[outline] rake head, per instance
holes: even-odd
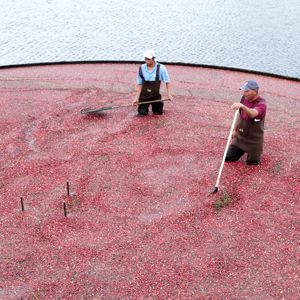
[[[214,187],[213,191],[210,193],[214,194],[218,192],[218,187],[216,187],[218,186]]]

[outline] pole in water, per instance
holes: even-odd
[[[64,214],[65,217],[67,217],[67,213],[66,204],[67,203],[63,202]]]
[[[25,210],[24,206],[23,197],[20,197],[21,203],[21,207],[23,212]]]
[[[68,198],[70,195],[70,186],[68,180],[67,182],[67,192]]]

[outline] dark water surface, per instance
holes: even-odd
[[[159,61],[180,62],[215,65],[255,70],[300,78],[300,0],[254,0],[250,1],[240,0],[200,0],[196,1],[172,0],[143,2],[136,0],[121,1],[117,0],[0,0],[1,5],[0,16],[0,65],[63,61],[96,60],[143,60],[142,53],[145,48],[155,48]]]

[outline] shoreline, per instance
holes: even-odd
[[[248,73],[257,75],[261,75],[271,77],[296,81],[300,81],[300,77],[296,77],[261,71],[232,67],[217,65],[199,64],[179,62],[170,62],[158,61],[161,63],[167,65],[184,66],[188,67],[203,68],[208,68],[220,70],[234,71],[244,73]],[[89,64],[140,64],[144,61],[124,60],[92,60],[90,61],[86,60],[82,61],[78,61],[67,61],[45,62],[31,63],[23,64],[19,64],[1,65],[0,70],[5,69],[25,67],[32,67],[52,65]]]

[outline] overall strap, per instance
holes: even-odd
[[[145,81],[142,71],[141,65],[139,68],[139,75],[142,79],[142,81]]]
[[[156,77],[156,79],[154,80],[159,81],[159,77],[160,65],[161,64],[157,63]]]
[[[161,64],[157,63],[157,67],[155,81],[159,81],[159,79],[160,65]],[[139,75],[142,79],[142,81],[145,81],[145,79],[142,72],[142,68],[140,65],[139,70]]]

